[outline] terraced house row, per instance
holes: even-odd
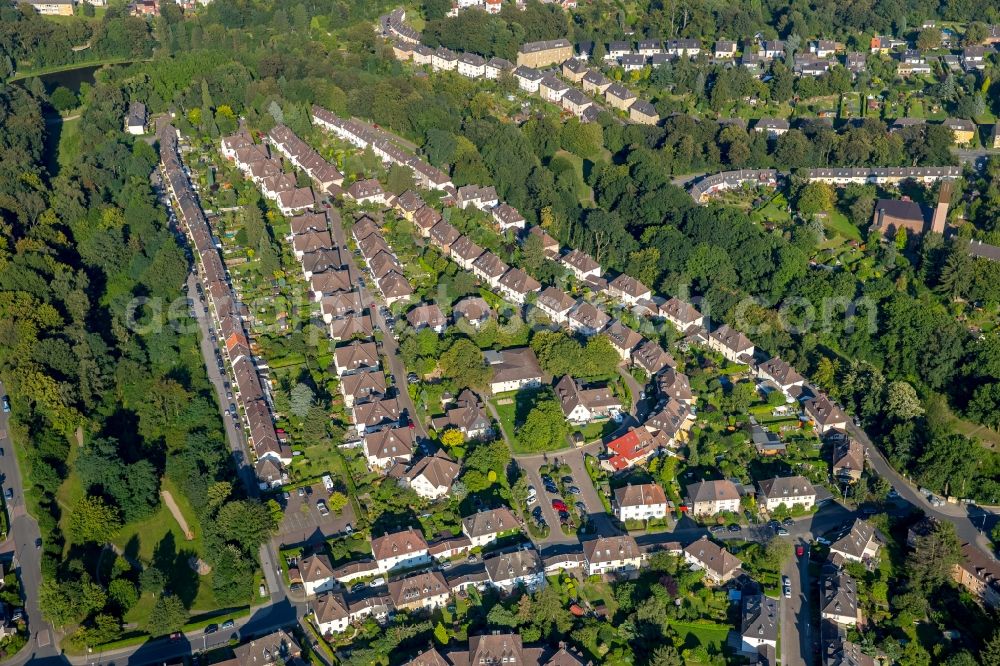
[[[216,241],[183,165],[179,150],[179,133],[170,125],[164,122],[158,130],[162,168],[165,182],[179,212],[178,219],[193,249],[197,268],[224,354],[228,362],[235,389],[234,396],[255,462],[255,472],[262,488],[278,486],[287,481],[286,467],[292,460],[291,450],[278,437],[274,426],[273,411],[265,365],[254,354],[255,347],[244,321],[245,310],[234,290]]]

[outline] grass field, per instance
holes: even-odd
[[[703,648],[711,655],[722,654],[725,646],[730,627],[725,625],[710,623],[703,623],[672,621],[668,625],[676,631],[683,641],[683,650],[693,650],[699,647]],[[694,660],[693,656],[685,663],[703,663]]]
[[[833,211],[827,217],[825,223],[825,227],[836,234],[841,236],[849,240],[861,241],[861,234],[857,227],[852,224],[842,212],[838,211]]]
[[[561,149],[555,153],[554,158],[561,158],[569,162],[573,165],[577,180],[576,192],[579,203],[585,208],[594,206],[593,190],[586,183],[584,176],[584,159],[577,155]]]

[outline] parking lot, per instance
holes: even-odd
[[[586,508],[586,516],[598,534],[615,534],[620,531],[615,528],[612,518],[606,512],[596,489],[587,473],[584,460],[585,455],[591,447],[585,447],[548,455],[517,456],[517,461],[525,471],[530,485],[535,487],[539,501],[530,507],[541,506],[543,516],[551,529],[549,537],[543,541],[548,544],[573,541],[578,539],[564,535],[559,527],[559,519],[558,512],[552,508],[552,499],[564,499],[559,495],[546,491],[540,472],[540,466],[557,463],[569,465],[572,482],[564,485],[578,487],[581,494],[571,496],[573,500],[566,503],[571,505],[581,501]],[[556,478],[557,485],[561,479]]]
[[[345,532],[349,524],[353,527],[356,521],[353,507],[349,502],[339,514],[331,510],[328,515],[322,516],[317,506],[317,500],[328,501],[329,493],[321,482],[289,491],[287,499],[279,499],[284,512],[277,539],[283,547],[319,542]],[[305,494],[299,495],[300,489]]]

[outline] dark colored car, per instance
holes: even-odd
[[[216,624],[210,624],[205,627],[204,632],[207,635],[216,633],[220,627]]]
[[[726,530],[725,526],[719,525],[714,525],[709,528],[709,531],[714,534],[722,532]]]
[[[11,411],[11,407],[9,397],[5,395],[2,399],[2,407],[4,413],[8,413]]]
[[[728,531],[733,533],[737,533],[741,531],[742,527],[738,524],[732,524],[728,526]]]

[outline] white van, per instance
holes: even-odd
[[[334,484],[331,476],[329,474],[322,476],[322,481],[325,487],[328,492],[332,492],[334,488]]]

